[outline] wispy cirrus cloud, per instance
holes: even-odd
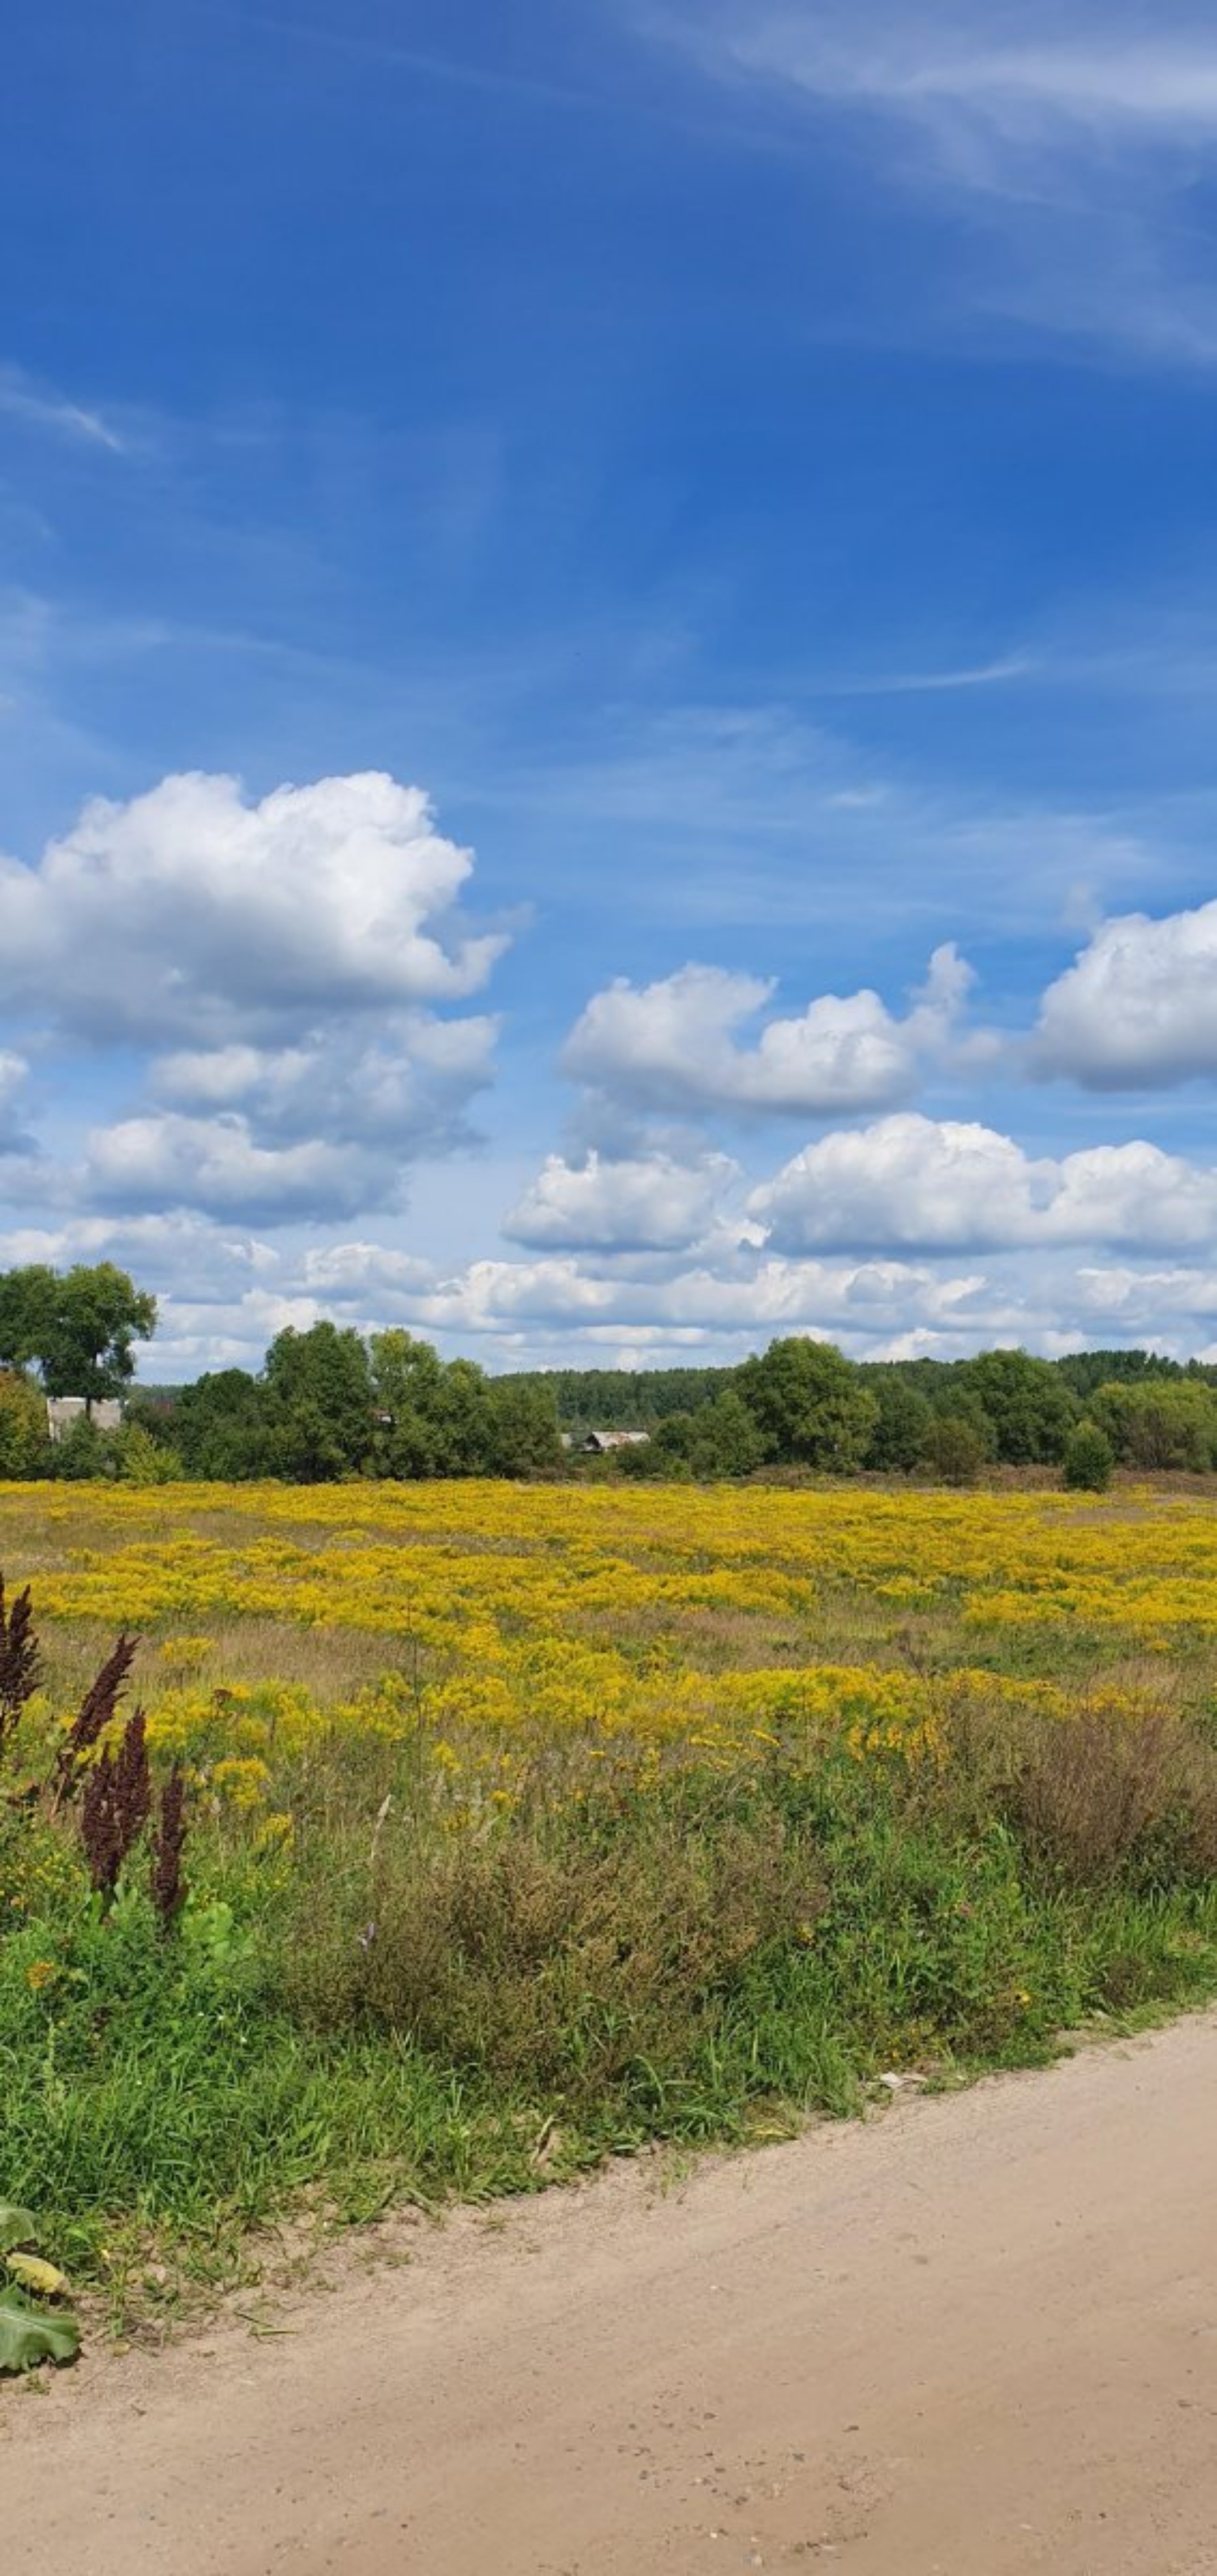
[[[876,123],[887,132],[881,173],[888,186],[946,201],[961,218],[944,258],[955,263],[954,297],[1016,323],[1102,342],[1147,359],[1207,365],[1217,362],[1217,299],[1212,286],[1211,230],[1201,191],[1217,170],[1217,24],[1194,0],[1167,0],[1153,16],[1136,0],[1030,0],[1017,11],[998,12],[976,0],[819,0],[816,6],[759,7],[732,0],[708,12],[678,3],[650,25],[715,79],[743,89],[751,109],[764,91],[857,135],[872,154]]]
[[[862,698],[946,693],[998,687],[1038,678],[1042,666],[1030,655],[1017,652],[975,664],[944,668],[911,669],[855,679],[835,677],[817,687],[815,695]]]
[[[55,437],[99,447],[116,455],[127,454],[128,442],[99,410],[78,403],[29,379],[20,368],[0,368],[0,413],[33,430],[45,432]]]
[[[1016,154],[1108,140],[1167,141],[1217,137],[1217,35],[1209,12],[1171,2],[1151,15],[1134,0],[1037,1],[1001,18],[979,0],[935,0],[912,7],[895,0],[822,0],[821,6],[721,12],[717,24],[733,58],[746,70],[778,71],[816,96],[881,104],[934,128],[946,151],[960,150],[963,126],[988,135],[989,162],[967,155],[967,173],[999,183]]]

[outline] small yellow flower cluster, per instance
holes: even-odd
[[[214,1652],[214,1640],[208,1636],[171,1636],[161,1641],[158,1651],[161,1662],[176,1670],[184,1672],[199,1669]]]
[[[216,1763],[210,1775],[210,1787],[220,1800],[239,1810],[251,1809],[263,1803],[272,1776],[266,1762],[258,1758],[226,1757]]]

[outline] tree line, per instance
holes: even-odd
[[[36,1265],[0,1274],[0,1477],[116,1475],[148,1484],[184,1476],[219,1481],[543,1475],[566,1471],[630,1477],[739,1478],[770,1468],[837,1474],[919,1475],[966,1485],[991,1465],[1057,1467],[1075,1484],[1101,1488],[1117,1463],[1146,1472],[1217,1468],[1217,1369],[1137,1351],[1085,1352],[1050,1362],[1017,1350],[991,1350],[968,1360],[853,1363],[831,1344],[786,1336],[734,1368],[489,1374],[469,1359],[443,1360],[430,1344],[397,1327],[367,1335],[326,1322],[277,1334],[258,1373],[230,1367],[176,1388],[134,1385],[136,1347],[156,1330],[156,1302],[111,1263],[58,1272]],[[87,1414],[51,1443],[46,1396],[125,1397],[122,1428],[104,1432]],[[592,1464],[578,1460],[577,1435],[589,1425],[647,1430],[649,1438]]]
[[[525,1476],[558,1468],[564,1455],[553,1392],[513,1377],[494,1378],[465,1358],[445,1363],[430,1345],[397,1328],[369,1336],[326,1322],[276,1335],[257,1374],[237,1367],[206,1374],[192,1384],[160,1389],[134,1387],[135,1344],[155,1331],[156,1305],[122,1272],[107,1264],[66,1274],[29,1270],[0,1274],[0,1476],[85,1478],[113,1473],[144,1484],[190,1476],[206,1480],[322,1482],[360,1473],[402,1479],[437,1476]],[[124,1397],[124,1420],[118,1432],[104,1431],[87,1415],[51,1442],[46,1396]]]
[[[991,1465],[1060,1468],[1069,1483],[1102,1489],[1117,1464],[1147,1472],[1184,1469],[1204,1474],[1217,1466],[1217,1372],[1157,1359],[1144,1352],[1090,1353],[1053,1363],[1014,1349],[996,1349],[961,1362],[852,1363],[831,1344],[783,1338],[736,1369],[724,1391],[701,1406],[667,1413],[646,1448],[621,1454],[626,1474],[740,1475],[768,1466],[802,1467],[829,1474],[907,1474],[958,1484],[972,1483]]]

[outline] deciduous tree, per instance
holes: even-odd
[[[877,1402],[866,1388],[856,1367],[833,1345],[799,1337],[775,1340],[762,1357],[752,1357],[738,1370],[737,1389],[760,1430],[769,1456],[838,1473],[851,1473],[862,1467],[878,1416]]]
[[[128,1274],[110,1262],[77,1266],[63,1274],[39,1264],[0,1274],[0,1364],[22,1368],[36,1363],[48,1396],[83,1396],[89,1404],[119,1394],[134,1376],[136,1343],[151,1339],[157,1323],[156,1298],[136,1288]]]

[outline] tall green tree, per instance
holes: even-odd
[[[934,1476],[951,1485],[964,1486],[977,1482],[989,1456],[983,1433],[966,1414],[936,1412],[932,1416],[923,1448],[922,1465]]]
[[[554,1389],[541,1376],[490,1378],[473,1362],[461,1359],[446,1364],[432,1346],[398,1327],[373,1334],[370,1349],[376,1419],[375,1460],[381,1473],[403,1479],[480,1474],[526,1476],[554,1469],[562,1456]]]
[[[627,1472],[664,1474],[679,1466],[701,1481],[717,1481],[745,1476],[760,1467],[766,1454],[766,1441],[753,1411],[732,1386],[695,1411],[669,1415],[661,1422],[648,1448],[618,1453],[621,1464],[628,1462]]]
[[[368,1463],[373,1449],[375,1404],[372,1373],[366,1346],[355,1330],[323,1321],[302,1332],[289,1326],[276,1337],[266,1355],[263,1379],[277,1414],[286,1472],[305,1481],[324,1481],[358,1469]]]
[[[22,1368],[36,1363],[48,1396],[83,1396],[89,1404],[120,1394],[135,1374],[135,1344],[151,1339],[157,1324],[156,1298],[136,1288],[128,1274],[110,1262],[76,1266],[64,1274],[38,1264],[0,1274],[0,1364]]]
[[[524,1477],[555,1470],[563,1457],[556,1403],[552,1390],[536,1379],[521,1380],[509,1375],[486,1382],[490,1422],[490,1473],[510,1477]]]
[[[899,1366],[872,1365],[864,1371],[864,1382],[877,1407],[877,1416],[866,1464],[884,1472],[910,1472],[921,1463],[934,1419],[933,1408],[924,1394],[904,1377]]]
[[[962,1384],[978,1401],[995,1431],[999,1461],[1013,1465],[1059,1462],[1081,1409],[1077,1397],[1054,1365],[1018,1349],[994,1349],[967,1363],[960,1373]]]
[[[173,1442],[189,1475],[216,1481],[247,1481],[284,1474],[286,1448],[280,1407],[263,1384],[244,1369],[234,1368],[208,1374],[177,1392],[170,1418]]]
[[[442,1365],[435,1421],[437,1445],[437,1473],[450,1476],[477,1476],[492,1472],[493,1432],[491,1413],[491,1383],[477,1363],[461,1358]]]
[[[878,1417],[878,1406],[855,1367],[834,1345],[798,1337],[775,1340],[762,1357],[751,1357],[737,1372],[736,1389],[753,1416],[771,1458],[840,1473],[856,1472],[864,1463]]]
[[[1181,1362],[1141,1348],[1086,1351],[1068,1354],[1052,1364],[1058,1373],[1082,1399],[1086,1399],[1101,1386],[1130,1379],[1177,1378],[1193,1370],[1197,1364],[1189,1361],[1186,1372]]]
[[[1107,1435],[1096,1422],[1084,1419],[1076,1425],[1067,1442],[1063,1462],[1063,1483],[1068,1490],[1104,1492],[1110,1487],[1116,1456]]]
[[[442,1472],[439,1463],[440,1437],[438,1423],[442,1397],[443,1363],[433,1346],[397,1326],[373,1333],[369,1344],[375,1421],[374,1460],[380,1474],[408,1481]]]
[[[56,1271],[44,1265],[29,1265],[0,1273],[0,1366],[20,1371],[40,1361],[43,1344],[49,1341],[54,1304],[60,1281]]]

